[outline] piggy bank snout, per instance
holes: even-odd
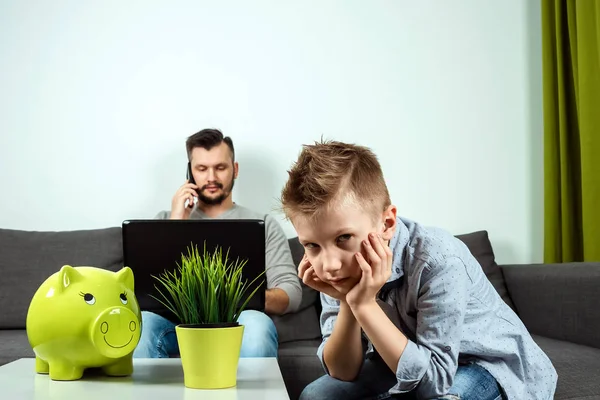
[[[141,333],[141,328],[139,319],[134,313],[127,308],[118,306],[109,308],[101,313],[96,319],[92,327],[92,341],[100,353],[107,357],[114,358],[120,358],[132,352],[138,344]]]

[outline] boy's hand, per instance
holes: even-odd
[[[362,272],[361,280],[346,294],[346,300],[349,306],[353,309],[365,304],[372,302],[376,302],[376,296],[381,288],[391,276],[392,252],[389,247],[379,235],[371,233],[368,238],[362,245],[368,261],[360,252],[355,255]]]
[[[344,301],[345,295],[340,292],[330,285],[322,281],[316,274],[313,267],[310,263],[305,254],[299,265],[298,270],[298,275],[306,285],[314,289],[340,301]]]

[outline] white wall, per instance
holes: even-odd
[[[324,137],[372,146],[381,159],[393,199],[402,215],[458,233],[488,229],[499,262],[542,261],[542,152],[541,55],[539,1],[321,1],[281,2],[276,0],[225,2],[201,1],[26,1],[0,2],[0,188],[0,227],[29,230],[64,230],[119,226],[123,219],[153,217],[159,210],[169,208],[172,194],[185,178],[185,137],[205,127],[217,127],[234,138],[241,170],[233,200],[264,212],[274,208],[288,168],[303,144]],[[281,220],[288,236],[295,235],[292,226]]]

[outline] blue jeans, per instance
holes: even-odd
[[[140,340],[133,354],[134,358],[166,358],[179,355],[179,350],[174,323],[163,317],[147,311],[142,311],[142,331]],[[278,336],[276,328],[271,318],[264,313],[252,310],[244,310],[237,321],[244,326],[240,357],[277,357],[278,349]]]
[[[338,380],[327,375],[321,377],[309,384],[300,395],[300,400],[333,399],[344,399],[348,400],[359,399],[400,399],[407,400],[417,399],[415,392],[391,396],[388,392],[397,382],[395,375],[380,358],[375,357],[371,359],[366,359],[357,379],[349,382]],[[499,400],[503,398],[500,387],[491,374],[483,368],[475,364],[459,365],[453,384],[446,395],[429,400]]]

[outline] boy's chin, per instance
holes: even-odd
[[[337,291],[345,295],[346,294],[357,284],[359,280],[354,278],[348,278],[343,281],[338,283],[333,282],[329,282],[330,285],[334,287]]]

